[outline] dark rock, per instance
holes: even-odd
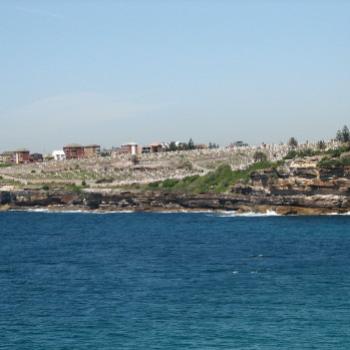
[[[11,197],[12,197],[10,192],[6,191],[1,191],[0,194],[0,204],[3,205],[11,203]]]
[[[309,179],[313,179],[318,177],[318,172],[316,168],[296,168],[293,173],[294,176]]]

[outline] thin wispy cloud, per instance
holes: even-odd
[[[334,131],[348,123],[350,106],[350,84],[348,64],[350,57],[348,14],[350,10],[350,1],[321,1],[316,9],[312,1],[261,1],[207,1],[198,7],[197,1],[64,1],[32,0],[0,1],[0,41],[3,49],[0,56],[0,150],[23,145],[30,148],[57,147],[66,141],[93,142],[109,145],[116,145],[131,139],[144,143],[160,140],[188,140],[191,136],[197,142],[215,142],[224,145],[240,139],[252,144],[279,142],[294,136],[300,141],[333,138]]]
[[[78,92],[69,94],[50,96],[36,100],[3,113],[7,117],[1,122],[0,135],[0,148],[3,143],[8,148],[15,148],[19,145],[43,151],[60,147],[65,143],[73,142],[86,143],[96,142],[105,145],[116,145],[125,142],[135,134],[135,125],[142,123],[147,124],[152,115],[160,112],[162,105],[147,103],[137,102],[132,99],[122,100],[114,96],[90,92]],[[10,136],[7,130],[15,130],[19,120],[22,128],[14,135]],[[34,130],[40,136],[34,139],[32,133],[27,130]]]
[[[63,19],[63,17],[62,15],[58,13],[45,10],[36,8],[32,8],[20,6],[16,6],[15,9],[17,11],[31,15],[39,16],[48,18],[59,19]]]

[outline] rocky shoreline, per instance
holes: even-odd
[[[281,215],[317,215],[342,214],[350,212],[350,167],[338,167],[329,169],[319,168],[316,161],[310,159],[292,163],[280,167],[263,170],[251,174],[249,181],[236,183],[228,193],[213,193],[191,194],[168,191],[128,191],[89,189],[78,192],[59,190],[48,190],[21,189],[9,191],[0,191],[0,211],[13,210],[45,209],[55,211],[76,211],[80,210],[101,212],[128,211],[154,212],[163,211],[233,211],[239,213],[264,213],[273,211]]]
[[[166,193],[160,195],[156,193],[149,193],[141,195],[136,193],[124,193],[105,195],[98,193],[89,193],[78,195],[70,193],[50,194],[27,190],[19,192],[0,192],[1,202],[0,211],[19,210],[46,209],[50,211],[85,211],[104,212],[127,211],[152,212],[169,211],[233,211],[239,213],[260,213],[275,212],[280,215],[318,215],[339,214],[350,213],[349,198],[334,195],[302,196],[277,196],[267,197],[242,195],[238,196],[226,195],[178,195]],[[10,200],[3,199],[9,196]]]

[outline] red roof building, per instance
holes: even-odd
[[[70,144],[63,147],[63,150],[66,156],[66,158],[67,160],[72,159],[79,159],[84,158],[84,147],[78,144]]]

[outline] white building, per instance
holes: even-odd
[[[63,150],[56,150],[52,152],[52,157],[53,155],[54,160],[58,161],[62,161],[66,159],[66,156]]]

